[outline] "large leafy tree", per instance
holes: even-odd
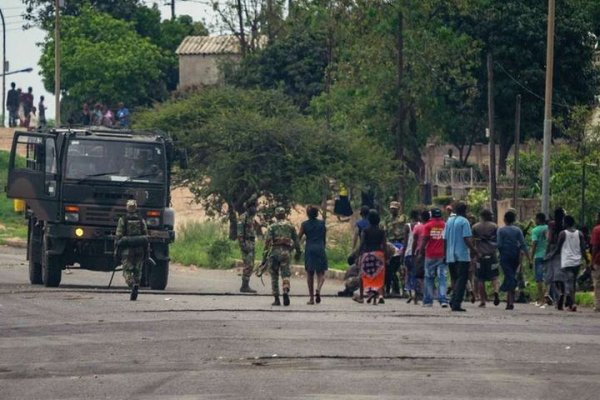
[[[203,90],[176,100],[168,101],[136,116],[135,126],[160,128],[171,132],[179,144],[187,148],[190,155],[190,168],[182,173],[184,183],[209,211],[220,214],[228,210],[230,221],[235,221],[235,211],[241,211],[243,203],[254,194],[264,195],[272,204],[317,203],[321,201],[321,194],[328,177],[343,176],[346,185],[357,185],[369,181],[387,182],[391,174],[390,154],[372,140],[360,135],[342,135],[332,132],[323,124],[303,115],[284,94],[278,91],[253,90],[226,87]],[[370,149],[368,155],[362,154],[365,148]]]
[[[65,3],[65,7],[61,9],[61,14],[65,17],[78,17],[91,10],[107,14],[115,19],[129,22],[132,29],[140,36],[147,39],[159,48],[162,54],[160,66],[166,89],[172,91],[177,89],[178,81],[178,61],[175,50],[184,38],[189,35],[197,35],[201,36],[208,35],[208,31],[202,22],[194,21],[190,16],[184,15],[179,16],[175,19],[161,20],[161,14],[156,3],[149,7],[139,0],[70,0]],[[52,34],[54,27],[54,1],[40,0],[22,0],[27,6],[25,17],[33,24],[38,25]]]
[[[116,19],[107,14],[96,11],[90,8],[84,8],[78,16],[67,16],[63,17],[61,45],[61,88],[66,98],[78,101],[101,101],[112,105],[121,100],[130,105],[148,104],[165,96],[164,74],[162,68],[164,61],[160,48],[136,33],[131,23]],[[54,89],[54,36],[48,35],[43,45],[43,51],[40,62],[45,88],[52,93]]]

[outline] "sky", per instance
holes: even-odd
[[[46,118],[54,119],[55,105],[54,95],[45,91],[42,81],[38,64],[41,54],[41,48],[37,45],[44,40],[45,32],[37,28],[21,29],[25,22],[21,15],[25,12],[25,7],[21,0],[0,0],[0,8],[4,14],[6,26],[6,58],[9,64],[9,71],[17,70],[32,67],[33,71],[29,73],[22,73],[6,76],[6,89],[10,90],[10,83],[15,82],[17,87],[26,91],[29,86],[33,87],[34,103],[37,107],[40,95],[44,95],[47,109]],[[206,20],[209,25],[216,19],[214,13],[206,0],[176,0],[176,15],[189,14],[195,20]],[[171,18],[171,10],[167,0],[160,1],[142,0],[149,6],[156,2],[159,6],[163,19]],[[1,72],[1,54],[0,56],[0,74]],[[8,115],[5,111],[7,122]]]

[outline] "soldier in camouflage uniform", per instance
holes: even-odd
[[[252,199],[245,203],[246,212],[240,216],[237,231],[237,239],[240,246],[243,264],[242,281],[240,292],[245,293],[256,293],[256,290],[251,289],[249,285],[249,280],[254,268],[255,260],[255,242],[257,226],[255,221],[256,209],[256,200]]]
[[[142,270],[146,257],[148,244],[147,239],[148,231],[145,221],[137,214],[137,202],[134,200],[128,200],[126,205],[127,215],[119,219],[116,231],[117,246],[120,248],[121,260],[123,271],[123,275],[128,286],[132,288],[130,300],[136,301],[142,274]]]
[[[406,245],[404,236],[405,232],[406,217],[399,214],[400,205],[399,202],[391,201],[389,208],[389,214],[384,220],[384,228],[386,232],[386,239],[396,247],[404,246]],[[400,295],[400,287],[405,285],[400,285],[400,282],[404,280],[403,277],[398,277],[401,272],[402,254],[390,258],[387,266],[386,267],[385,290],[386,294]]]
[[[283,284],[283,302],[284,306],[288,306],[290,302],[289,296],[291,271],[290,270],[290,261],[292,248],[296,250],[296,255],[295,259],[299,260],[301,253],[301,249],[296,230],[292,224],[285,220],[285,210],[281,207],[276,207],[275,214],[277,221],[268,227],[266,236],[265,249],[265,256],[268,255],[270,266],[270,272],[272,284],[272,292],[275,299],[272,305],[277,306],[281,305],[279,297],[279,275],[281,275]]]

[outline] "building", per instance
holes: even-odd
[[[184,39],[176,51],[179,58],[179,89],[206,86],[220,84],[223,80],[223,74],[220,67],[224,64],[231,63],[237,63],[241,58],[241,53],[239,39],[233,35],[226,35],[222,36],[189,36]]]

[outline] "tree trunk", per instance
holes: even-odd
[[[499,153],[498,167],[500,175],[506,175],[507,169],[507,159],[510,153],[513,144],[513,140],[500,140]]]
[[[242,57],[245,57],[247,50],[247,41],[245,35],[242,4],[241,0],[237,0],[237,8],[239,24],[240,38],[240,45],[241,49]]]
[[[398,101],[394,125],[396,135],[395,142],[396,146],[395,151],[396,159],[405,161],[404,153],[405,125],[405,105],[403,93],[404,69],[404,52],[403,19],[403,15],[402,11],[398,11],[398,24],[396,42],[397,60],[397,87]],[[400,174],[398,193],[398,201],[400,202],[402,212],[404,212],[405,182],[404,172]]]
[[[228,202],[228,209],[229,231],[229,239],[232,240],[236,240],[237,238],[237,226],[238,224],[237,215],[234,204],[230,202],[229,204]]]

